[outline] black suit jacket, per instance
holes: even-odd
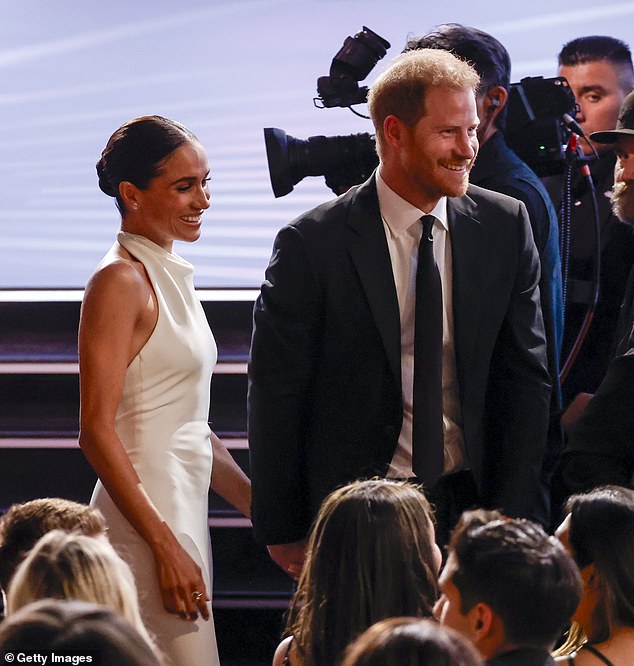
[[[298,218],[279,232],[254,313],[254,329],[249,366],[248,416],[253,494],[253,522],[257,539],[267,544],[292,542],[304,538],[323,498],[338,485],[363,477],[385,474],[396,447],[402,423],[399,310],[386,238],[379,210],[374,176],[364,184]],[[467,456],[484,504],[503,508],[510,513],[544,519],[539,497],[539,474],[545,443],[550,389],[546,367],[544,334],[539,304],[539,263],[525,208],[516,200],[472,186],[466,196],[447,201],[453,258],[453,300],[457,365]]]
[[[617,354],[608,367],[605,377],[581,417],[572,430],[562,461],[562,481],[566,495],[586,491],[600,485],[611,484],[634,487],[634,271],[633,267],[622,307]]]

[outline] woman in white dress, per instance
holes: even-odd
[[[80,445],[99,478],[92,500],[107,518],[110,540],[135,573],[144,621],[167,657],[177,666],[219,663],[210,602],[212,588],[211,557],[207,519],[209,485],[248,517],[250,509],[250,483],[208,425],[211,374],[217,358],[216,346],[193,285],[193,266],[172,252],[173,241],[195,242],[200,236],[202,215],[209,206],[209,169],[204,149],[191,132],[179,124],[158,116],[147,116],[127,122],[112,135],[97,164],[100,188],[115,199],[121,215],[121,230],[113,246],[100,263],[85,289],[79,329],[80,386]]]

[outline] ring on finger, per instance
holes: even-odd
[[[195,603],[199,603],[204,597],[204,593],[197,591],[193,591],[192,594],[192,599]]]

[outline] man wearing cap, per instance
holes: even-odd
[[[631,273],[622,307],[617,336],[617,355],[611,362],[605,377],[594,396],[586,396],[587,403],[579,420],[571,424],[569,442],[563,457],[562,476],[567,493],[579,492],[606,483],[632,486],[634,479],[634,267]],[[621,222],[634,226],[634,90],[623,101],[615,130],[591,133],[590,137],[595,143],[612,144],[616,157],[612,203],[613,212]]]

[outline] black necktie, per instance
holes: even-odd
[[[443,324],[442,290],[440,275],[434,258],[431,232],[435,217],[427,215],[421,218],[423,230],[419,248],[416,281],[414,355],[413,411],[412,464],[414,473],[427,488],[432,487],[442,474],[444,463],[444,452],[442,400],[442,346]]]

